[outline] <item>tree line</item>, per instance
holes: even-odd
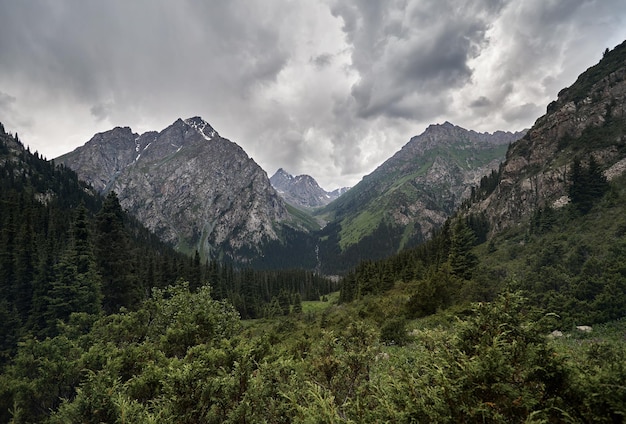
[[[258,271],[237,268],[216,262],[201,262],[197,252],[193,258],[183,255],[164,243],[123,210],[115,193],[111,192],[104,198],[98,195],[71,170],[30,152],[16,136],[5,133],[2,127],[0,134],[0,354],[3,363],[14,354],[18,341],[27,334],[39,337],[57,336],[59,324],[68,321],[72,313],[85,313],[96,317],[117,312],[122,308],[133,310],[150,297],[154,287],[165,287],[179,280],[189,281],[193,291],[211,284],[215,298],[232,301],[243,318],[251,318],[284,313],[299,309],[302,300],[316,299],[338,288],[335,283],[312,272],[300,270]]]

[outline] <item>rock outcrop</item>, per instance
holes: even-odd
[[[311,209],[325,206],[337,198],[348,190],[348,188],[339,189],[329,192],[320,187],[316,180],[312,177],[308,175],[302,175],[294,176],[290,174],[281,167],[270,179],[272,185],[286,202],[298,208],[305,209]]]
[[[483,213],[489,220],[492,232],[497,232],[521,222],[539,207],[560,207],[568,203],[568,173],[574,160],[578,159],[584,162],[591,156],[606,170],[605,175],[610,179],[620,175],[624,169],[624,153],[626,149],[626,42],[606,54],[599,63],[582,74],[575,83],[558,94],[558,99],[548,105],[546,114],[538,119],[525,137],[513,144],[507,153],[497,188],[486,198],[471,207],[471,212]]]
[[[80,176],[101,192],[116,191],[123,207],[133,214],[148,228],[165,240],[174,244],[182,251],[198,250],[206,257],[229,257],[238,262],[246,262],[252,255],[260,255],[263,243],[280,240],[283,225],[299,227],[288,212],[285,204],[272,187],[266,174],[238,145],[222,137],[207,123],[198,117],[184,120],[179,119],[161,132],[149,132],[139,135],[126,128],[118,128],[96,135],[83,146],[56,160],[75,170]]]

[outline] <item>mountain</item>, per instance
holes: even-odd
[[[67,321],[72,311],[93,314],[116,311],[121,306],[132,309],[145,299],[153,287],[163,287],[173,284],[179,277],[191,279],[189,258],[177,253],[122,210],[114,195],[103,198],[67,167],[46,160],[25,148],[16,135],[7,134],[0,123],[0,300],[0,369],[7,354],[16,348],[18,338],[28,333],[44,338],[56,333],[58,320]]]
[[[557,99],[548,105],[546,114],[539,118],[523,138],[511,145],[496,183],[469,208],[471,213],[483,214],[488,219],[492,234],[522,222],[540,208],[558,208],[570,202],[569,191],[572,174],[579,160],[584,168],[591,163],[597,164],[609,180],[622,174],[626,165],[626,41],[611,51],[607,51],[600,62],[583,73],[573,85],[560,91]]]
[[[220,258],[246,263],[261,259],[271,261],[277,258],[264,257],[266,245],[282,246],[288,236],[292,241],[307,232],[306,225],[290,212],[289,208],[272,187],[266,174],[238,145],[222,137],[206,122],[197,116],[186,120],[179,119],[160,132],[152,131],[139,135],[126,126],[97,134],[84,145],[55,160],[76,171],[79,176],[103,193],[114,191],[118,194],[122,206],[135,216],[148,228],[183,252],[199,251],[203,257]],[[314,252],[312,246],[308,255],[310,260]],[[302,255],[296,260],[307,260]]]
[[[546,332],[552,329],[567,330],[576,328],[591,331],[589,326],[624,319],[626,315],[626,213],[626,41],[611,51],[607,50],[602,60],[579,76],[576,82],[559,93],[557,100],[549,104],[545,115],[539,118],[525,136],[511,145],[500,168],[485,176],[463,204],[432,238],[416,247],[378,261],[363,261],[343,278],[340,299],[350,301],[366,297],[369,309],[377,313],[383,309],[369,306],[374,302],[372,295],[387,293],[398,300],[382,304],[391,304],[415,317],[430,315],[454,305],[475,301],[488,302],[500,293],[522,292],[530,305],[553,315]]]
[[[442,124],[428,126],[424,133],[411,139],[405,146],[345,194],[315,214],[330,222],[323,231],[324,260],[342,269],[352,266],[362,259],[371,259],[383,257],[398,251],[404,247],[416,244],[428,238],[455,210],[471,193],[472,186],[477,185],[482,177],[497,169],[504,156],[509,144],[523,136],[524,132],[510,132],[478,133],[446,122]]]
[[[349,188],[343,188],[328,192],[319,186],[317,182],[313,177],[306,175],[293,176],[280,167],[270,179],[271,184],[285,201],[295,207],[306,209],[310,209],[325,206],[346,192]]]

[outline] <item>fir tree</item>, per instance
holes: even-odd
[[[66,323],[73,312],[83,312],[93,315],[100,315],[102,298],[101,291],[101,280],[96,268],[96,263],[93,251],[93,246],[85,207],[82,205],[77,208],[76,217],[72,226],[70,245],[59,261],[54,267],[55,278],[51,285],[48,306],[46,313],[47,328],[53,333],[58,319]]]
[[[102,277],[102,293],[104,297],[103,305],[106,312],[115,312],[121,307],[133,307],[142,297],[141,290],[135,279],[130,243],[124,225],[124,214],[116,194],[112,191],[107,196],[100,211],[96,217],[96,251],[98,270]]]
[[[476,256],[471,250],[475,241],[475,236],[473,232],[465,222],[464,220],[458,218],[452,232],[449,259],[453,275],[466,279],[471,278],[473,271],[477,264],[478,260]]]
[[[607,180],[594,157],[590,155],[588,167],[584,168],[578,158],[575,159],[572,165],[570,176],[569,196],[572,203],[578,211],[584,214],[590,211],[596,201],[602,197],[608,191],[609,185]]]

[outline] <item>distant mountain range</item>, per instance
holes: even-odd
[[[285,244],[287,235],[293,232],[307,234],[314,223],[304,221],[296,214],[290,213],[289,208],[272,187],[266,174],[238,145],[222,137],[206,122],[197,116],[186,120],[178,119],[173,124],[159,132],[151,131],[140,135],[127,128],[117,128],[96,135],[84,145],[55,160],[76,171],[79,176],[103,193],[113,190],[118,194],[122,206],[132,213],[152,231],[184,252],[199,251],[203,256],[242,263],[258,262],[261,257],[270,262],[274,261],[266,248],[268,244]],[[301,257],[290,265],[307,265]]]
[[[129,128],[116,128],[96,135],[84,145],[57,159],[102,193],[114,190],[124,207],[160,237],[184,252],[199,251],[202,256],[257,266],[305,266],[329,273],[341,271],[363,259],[382,257],[423,240],[449,216],[483,175],[498,167],[509,144],[524,133],[477,133],[447,123],[430,126],[422,135],[415,137],[397,153],[352,189],[327,192],[309,175],[293,176],[281,168],[269,180],[266,174],[238,145],[222,137],[203,119],[195,117],[185,120],[179,119],[163,130],[136,134]],[[319,222],[325,225],[319,234]]]
[[[607,53],[602,61],[581,75],[574,85],[560,92],[558,98],[528,132],[508,132],[480,133],[447,123],[430,126],[355,186],[342,195],[327,192],[310,176],[293,176],[281,168],[271,178],[237,145],[223,138],[206,122],[198,117],[177,121],[162,131],[136,134],[129,128],[118,128],[96,135],[83,146],[56,160],[71,168],[100,192],[116,191],[123,206],[160,237],[186,252],[197,250],[204,256],[257,266],[303,266],[329,273],[343,272],[362,260],[380,258],[425,240],[463,205],[467,213],[484,216],[492,233],[523,220],[539,207],[556,207],[567,202],[568,173],[575,159],[594,157],[609,175],[619,175],[624,167],[624,78],[624,45]]]
[[[320,187],[316,180],[312,177],[308,175],[293,176],[280,167],[270,179],[272,185],[286,202],[298,208],[311,209],[325,206],[346,192],[350,188],[346,187],[329,192]]]
[[[330,223],[323,230],[323,252],[328,255],[322,261],[329,264],[333,263],[332,268],[345,270],[364,259],[381,258],[397,252],[405,247],[417,244],[428,238],[453,213],[463,200],[470,196],[472,187],[478,185],[482,177],[498,168],[510,144],[523,136],[524,132],[509,132],[479,133],[446,123],[429,126],[424,133],[411,139],[405,146],[345,194],[314,214]]]

